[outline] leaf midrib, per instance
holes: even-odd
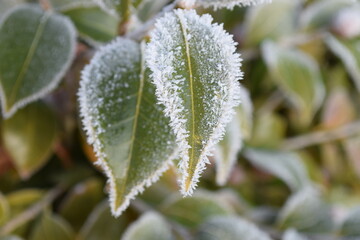
[[[189,168],[193,165],[194,157],[195,137],[194,138],[195,130],[195,108],[194,97],[193,80],[192,67],[190,53],[189,43],[187,39],[187,34],[186,30],[185,25],[182,18],[177,14],[175,15],[178,17],[182,32],[182,33],[184,40],[186,52],[187,61],[188,65],[189,75],[190,95],[191,99],[191,110],[192,132],[190,133],[191,141],[190,156],[188,164]],[[194,172],[191,172],[188,176],[185,183],[185,190],[188,191],[191,184]]]
[[[31,44],[23,65],[16,80],[13,88],[10,95],[8,104],[14,104],[14,102],[17,96],[20,87],[25,75],[28,68],[30,64],[36,50],[39,44],[41,36],[44,30],[46,24],[51,14],[47,12],[40,18],[40,21],[33,40]]]

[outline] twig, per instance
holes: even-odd
[[[1,228],[0,229],[0,236],[3,236],[8,234],[15,230],[17,228],[25,223],[30,220],[34,218],[41,212],[43,208],[55,200],[63,191],[61,187],[56,187],[56,188],[48,192],[47,194],[42,200],[35,204],[30,207],[20,214],[15,217],[9,221]]]
[[[130,38],[136,40],[141,40],[141,39],[150,29],[155,23],[158,18],[160,18],[165,15],[165,13],[169,12],[175,8],[177,8],[176,7],[180,1],[181,0],[174,0],[173,2],[163,8],[161,12],[157,14],[152,18],[145,22],[142,26],[135,30],[126,34],[125,36],[128,38]]]
[[[299,136],[288,139],[283,142],[282,148],[286,150],[296,150],[304,148],[315,145],[329,142],[339,140],[353,136],[360,133],[360,120],[352,123],[345,125],[336,129],[325,131],[320,131]]]

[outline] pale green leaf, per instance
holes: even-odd
[[[175,139],[170,128],[168,119],[164,116],[162,107],[156,103],[155,89],[149,80],[149,71],[144,64],[143,58],[139,44],[134,41],[118,38],[95,54],[91,62],[83,72],[79,96],[80,108],[84,126],[87,132],[89,143],[93,145],[98,158],[98,164],[102,167],[109,179],[110,187],[110,201],[113,214],[117,216],[129,205],[130,200],[147,186],[158,179],[161,173],[165,171],[172,162],[173,158],[177,157]]]
[[[231,36],[223,30],[222,26],[212,23],[211,15],[198,16],[194,10],[176,10],[159,19],[151,35],[152,39],[148,46],[148,64],[153,73],[153,80],[157,88],[156,92],[159,102],[165,105],[165,114],[170,117],[171,126],[175,133],[181,153],[180,167],[181,179],[181,192],[185,195],[191,195],[197,185],[200,175],[208,162],[208,157],[224,133],[227,123],[231,121],[234,112],[233,108],[239,104],[239,80],[242,74],[240,70],[240,57],[235,52],[235,44]]]
[[[351,211],[347,217],[346,217],[341,226],[340,230],[341,234],[347,237],[360,237],[360,207],[358,207],[356,208],[351,210]]]
[[[78,236],[77,235],[77,240],[85,240],[114,239],[120,239],[121,235],[125,228],[125,220],[122,216],[116,219],[111,214],[111,212],[107,202],[103,201],[94,209],[81,229]]]
[[[171,219],[178,222],[183,225],[188,227],[193,228],[201,224],[207,219],[214,216],[223,215],[229,215],[233,213],[232,207],[222,198],[218,198],[217,195],[209,192],[203,192],[199,191],[190,198],[183,198],[177,195],[169,199],[164,205],[162,209],[164,214]]]
[[[132,1],[134,0],[95,0],[99,5],[102,8],[109,13],[114,16],[117,16],[121,19],[130,14],[130,11],[132,7]]]
[[[95,1],[96,0],[49,0],[49,2],[51,5],[51,7],[57,11],[64,12],[62,11],[67,11],[76,8],[86,7],[90,7],[96,5],[97,5]]]
[[[101,10],[100,8],[92,6],[83,7],[73,8],[62,12],[67,16],[72,20],[78,31],[80,36],[87,40],[104,42],[109,41],[114,38],[117,34],[117,30],[118,20],[114,17]]]
[[[25,2],[25,0],[1,0],[0,3],[0,22],[1,20],[1,19],[7,11],[16,6]]]
[[[318,64],[309,56],[299,50],[283,48],[270,41],[266,41],[262,47],[262,53],[271,74],[273,78],[286,95],[291,103],[297,108],[299,121],[300,122],[305,125],[309,124],[315,113],[323,102],[325,95],[325,89]]]
[[[299,233],[299,232],[294,229],[290,229],[286,230],[282,238],[282,240],[307,240],[309,239],[305,236]]]
[[[271,240],[269,236],[264,232],[260,230],[257,226],[250,222],[239,217],[233,216],[224,216],[220,217],[216,217],[212,218],[203,224],[200,229],[196,236],[196,240],[257,240]]]
[[[31,235],[29,239],[32,240],[72,240],[74,239],[74,235],[73,231],[68,223],[64,220],[58,216],[54,215],[52,215],[49,213],[44,213],[40,220],[39,221],[35,226]]]
[[[13,117],[4,121],[2,125],[3,129],[2,133],[4,141],[4,145],[12,159],[16,169],[22,178],[25,179],[31,176],[47,162],[52,153],[54,144],[57,138],[57,123],[53,112],[42,102],[35,102],[18,111]]]
[[[158,1],[150,0],[142,0],[140,4],[137,6],[136,7],[136,14],[138,19],[144,22],[148,20],[153,17],[162,10],[165,5],[169,3],[169,1],[167,0],[156,0]]]
[[[247,148],[244,153],[247,159],[255,166],[280,178],[294,191],[300,190],[305,187],[311,185],[311,181],[309,178],[308,173],[303,163],[301,158],[297,154],[289,152],[274,151],[268,150],[255,149]]]
[[[1,192],[0,193],[0,226],[2,226],[7,221],[10,216],[10,208],[9,204],[7,200]]]
[[[212,7],[216,10],[221,8],[225,8],[232,9],[236,6],[249,6],[259,4],[267,3],[271,3],[273,1],[271,0],[185,0],[183,1],[185,5],[186,6],[190,7],[196,4],[206,8],[211,7]]]
[[[56,87],[67,69],[69,67],[75,52],[75,31],[71,22],[66,18],[51,11],[45,12],[39,8],[33,5],[22,5],[8,12],[7,16],[5,16],[0,26],[0,90],[3,115],[9,117],[14,114],[17,109],[31,102],[44,96]]]
[[[267,38],[276,39],[283,36],[291,34],[295,28],[295,17],[297,9],[299,5],[300,0],[273,0],[271,4],[261,5],[255,7],[250,9],[247,12],[245,23],[245,28],[246,34],[245,45],[256,45],[260,43]]]
[[[334,18],[338,13],[341,9],[351,6],[356,2],[353,0],[322,0],[320,1],[316,1],[312,4],[311,4],[305,9],[301,15],[300,22],[303,28],[309,29],[313,29],[327,27],[332,23]]]
[[[347,70],[353,79],[356,87],[360,92],[360,39],[347,40],[343,40],[331,35],[327,35],[326,42],[331,51],[341,59]]]
[[[124,234],[121,240],[173,240],[174,238],[171,232],[170,226],[169,226],[164,218],[160,215],[154,212],[146,213],[139,219],[130,225]]]
[[[289,198],[283,208],[281,209],[278,221],[278,224],[283,228],[294,228],[301,232],[321,233],[325,233],[331,231],[333,227],[333,223],[331,214],[331,210],[328,204],[322,200],[319,192],[313,188],[309,187],[302,190],[296,193]]]

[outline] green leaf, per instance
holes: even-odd
[[[283,236],[282,240],[308,240],[308,238],[298,232],[294,229],[290,229],[286,230]]]
[[[9,117],[14,114],[17,109],[31,102],[44,96],[56,87],[67,69],[69,67],[75,52],[75,31],[71,22],[66,18],[51,11],[45,12],[36,6],[30,5],[22,5],[9,12],[4,18],[0,27],[0,90],[3,115]]]
[[[198,5],[205,7],[205,8],[212,7],[216,10],[220,8],[225,8],[232,9],[236,6],[249,6],[257,4],[269,3],[273,0],[183,0],[184,4],[189,7],[193,6],[196,3]]]
[[[170,227],[162,216],[154,212],[149,212],[142,215],[140,219],[131,224],[124,234],[121,240],[173,240],[174,238],[171,232]]]
[[[325,90],[320,70],[318,64],[309,56],[299,50],[282,48],[269,40],[262,45],[262,53],[271,74],[273,78],[284,92],[292,103],[296,108],[298,112],[299,122],[305,125],[309,124],[313,117],[323,101],[325,96]]]
[[[10,209],[9,204],[7,200],[1,192],[0,193],[0,226],[2,226],[7,221],[10,216]]]
[[[346,217],[341,226],[340,231],[343,236],[350,237],[360,237],[360,227],[359,229],[360,223],[360,207],[358,207],[356,208],[351,210],[348,216]]]
[[[72,21],[76,27],[80,35],[86,39],[94,41],[107,42],[114,38],[117,34],[117,28],[118,20],[114,17],[106,13],[97,7],[91,6],[85,7],[73,8],[69,10],[64,11],[63,14],[69,17]]]
[[[122,216],[117,219],[112,216],[107,202],[104,201],[98,205],[92,212],[85,223],[82,227],[77,238],[79,240],[83,240],[116,239],[120,239],[120,237],[125,228],[125,220]]]
[[[59,211],[62,216],[70,223],[75,230],[79,229],[86,219],[89,213],[103,198],[103,183],[96,178],[90,178],[83,182],[81,182],[75,185],[68,194],[63,201]]]
[[[332,219],[331,210],[329,206],[320,198],[318,191],[313,188],[308,187],[298,192],[289,198],[284,207],[281,209],[278,221],[278,223],[283,229],[290,228],[294,228],[301,232],[318,233],[325,233],[331,231],[333,227],[333,223]]]
[[[50,3],[52,8],[56,10],[61,12],[70,10],[76,8],[87,7],[96,6],[95,0],[49,0]]]
[[[273,0],[271,4],[261,5],[251,8],[247,13],[245,23],[245,28],[246,34],[245,45],[256,45],[260,43],[264,40],[269,38],[272,39],[277,39],[280,37],[293,33],[296,23],[295,18],[299,4],[300,0]]]
[[[353,79],[358,91],[360,92],[360,38],[351,40],[343,40],[331,35],[327,35],[326,42],[331,51],[341,59],[348,72]]]
[[[23,240],[23,239],[17,236],[11,235],[8,236],[0,237],[0,240]]]
[[[0,22],[1,20],[1,19],[7,11],[8,11],[12,8],[16,6],[25,2],[25,0],[1,0],[0,3]]]
[[[194,228],[203,223],[207,219],[213,216],[224,215],[229,215],[233,212],[232,208],[223,199],[219,198],[214,194],[205,192],[198,191],[193,197],[189,198],[183,198],[177,195],[171,198],[166,202],[162,208],[165,215],[170,218],[189,228]]]
[[[334,18],[338,13],[341,9],[351,6],[356,2],[352,0],[323,0],[321,1],[316,1],[308,6],[303,12],[300,19],[300,22],[303,28],[310,30],[320,28],[328,27],[332,23]]]
[[[167,0],[159,0],[155,1],[151,0],[142,0],[140,4],[137,6],[136,7],[136,14],[137,18],[143,22],[145,22],[153,17],[162,10],[165,5],[169,3],[169,1]]]
[[[247,148],[244,153],[246,157],[253,165],[280,178],[294,191],[300,190],[305,187],[311,186],[311,181],[309,178],[308,173],[301,159],[296,153],[276,151],[255,149]]]
[[[168,119],[164,116],[162,107],[156,104],[155,87],[149,82],[149,71],[144,64],[143,58],[139,44],[133,41],[119,38],[97,52],[91,62],[83,72],[79,96],[80,108],[89,143],[93,145],[99,159],[97,163],[102,167],[109,179],[110,185],[110,201],[113,214],[119,216],[126,208],[132,198],[146,187],[158,179],[161,173],[165,171],[177,155],[176,151],[175,138],[170,129]]]
[[[17,112],[12,118],[8,119],[3,122],[3,129],[2,133],[5,147],[11,156],[16,169],[22,178],[26,179],[30,177],[46,163],[51,155],[55,141],[57,138],[57,125],[55,117],[53,113],[44,103],[36,102]]]
[[[216,217],[212,218],[203,224],[200,229],[196,236],[196,240],[258,240],[271,240],[269,236],[252,223],[245,220],[239,217],[233,216],[224,216],[220,217]]]
[[[176,10],[159,19],[151,35],[152,39],[148,46],[148,64],[153,73],[153,80],[157,88],[156,92],[159,102],[165,105],[165,114],[170,117],[171,126],[175,133],[181,154],[180,166],[181,180],[181,192],[185,195],[191,195],[198,182],[201,173],[205,168],[206,163],[209,163],[208,157],[224,133],[227,123],[231,121],[234,112],[233,108],[239,104],[239,85],[238,81],[241,77],[240,64],[240,57],[235,52],[235,44],[231,36],[223,30],[222,26],[212,23],[211,15],[198,16],[194,10]]]
[[[30,240],[72,240],[74,239],[74,235],[73,231],[68,223],[64,220],[58,216],[54,215],[52,215],[49,213],[45,213],[41,218],[37,224],[35,226],[31,235]]]
[[[132,1],[134,0],[95,0],[99,5],[102,8],[110,14],[114,16],[118,16],[120,19],[127,18],[129,15],[130,17],[130,10],[132,6]]]

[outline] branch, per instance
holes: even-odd
[[[324,131],[320,131],[299,136],[288,139],[283,142],[282,148],[286,150],[296,150],[304,148],[311,146],[325,143],[338,140],[344,139],[355,135],[360,133],[360,120],[355,122],[351,123],[335,129]]]

